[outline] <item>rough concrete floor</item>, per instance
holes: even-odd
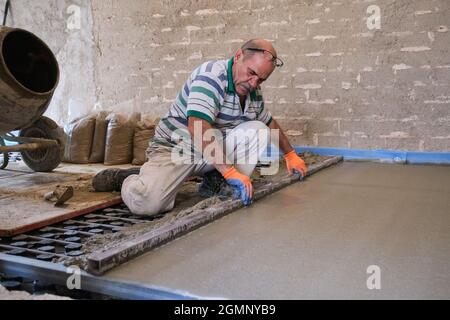
[[[182,290],[205,297],[273,299],[400,299],[429,298],[450,299],[450,172],[450,168],[441,166],[405,166],[355,162],[340,164],[316,174],[303,183],[292,185],[256,203],[252,207],[240,210],[111,271],[106,276],[120,279],[143,282],[168,288]],[[381,270],[381,290],[368,290],[367,285],[367,267],[377,265]]]

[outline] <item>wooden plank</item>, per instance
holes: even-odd
[[[116,196],[112,197],[102,198],[80,203],[74,208],[70,208],[66,209],[62,208],[51,208],[45,209],[45,206],[41,204],[35,205],[24,199],[23,208],[25,210],[35,209],[37,207],[41,210],[45,210],[45,217],[35,217],[35,219],[19,220],[13,225],[4,226],[0,227],[0,237],[11,237],[16,235],[34,230],[83,215],[122,203],[122,200],[120,196]],[[0,207],[2,206],[2,202],[0,200]]]
[[[228,214],[244,206],[240,200],[227,200],[220,203],[183,217],[173,223],[166,225],[137,237],[130,239],[125,238],[121,243],[114,247],[104,250],[99,250],[93,253],[88,256],[88,271],[94,274],[100,275],[111,269],[144,253],[196,229]],[[275,180],[255,190],[254,201],[261,198],[293,183],[298,182],[298,178],[291,176],[285,176],[280,179]],[[308,175],[312,175],[320,170],[333,165],[343,160],[343,157],[334,157],[309,167]]]
[[[51,173],[40,173],[12,170],[4,170],[0,182],[0,237],[9,237],[79,216],[117,204],[122,202],[120,195],[116,193],[99,193],[93,192],[90,188],[92,174],[84,174],[62,173],[55,172]],[[43,196],[48,192],[52,191],[58,186],[65,186],[63,185],[75,187],[74,197],[67,201],[65,205],[61,207],[55,207],[53,203],[44,200]]]

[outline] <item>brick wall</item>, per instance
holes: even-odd
[[[105,108],[140,111],[156,115],[163,115],[188,75],[196,66],[206,60],[229,58],[242,43],[250,38],[263,37],[273,42],[285,64],[262,86],[267,105],[296,145],[305,145],[375,149],[379,148],[428,151],[450,151],[450,0],[276,0],[227,0],[165,0],[159,1],[137,0],[92,0],[93,28],[96,51],[95,75],[98,99]],[[380,20],[376,19],[377,7],[380,11]]]

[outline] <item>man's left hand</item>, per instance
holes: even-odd
[[[287,168],[289,173],[293,174],[297,173],[301,175],[301,180],[305,177],[308,170],[306,165],[304,161],[299,157],[295,151],[296,150],[293,150],[285,155],[284,157],[286,161]]]

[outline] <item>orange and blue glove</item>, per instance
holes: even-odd
[[[305,163],[297,154],[294,150],[285,155],[284,157],[286,161],[287,168],[289,173],[294,174],[301,174],[300,179],[303,179],[306,175],[307,171],[308,171]]]
[[[253,193],[253,187],[251,181],[249,177],[240,173],[238,170],[232,167],[226,171],[223,176],[228,184],[233,187],[234,191],[234,198],[240,198],[246,206],[250,205],[252,203]]]

